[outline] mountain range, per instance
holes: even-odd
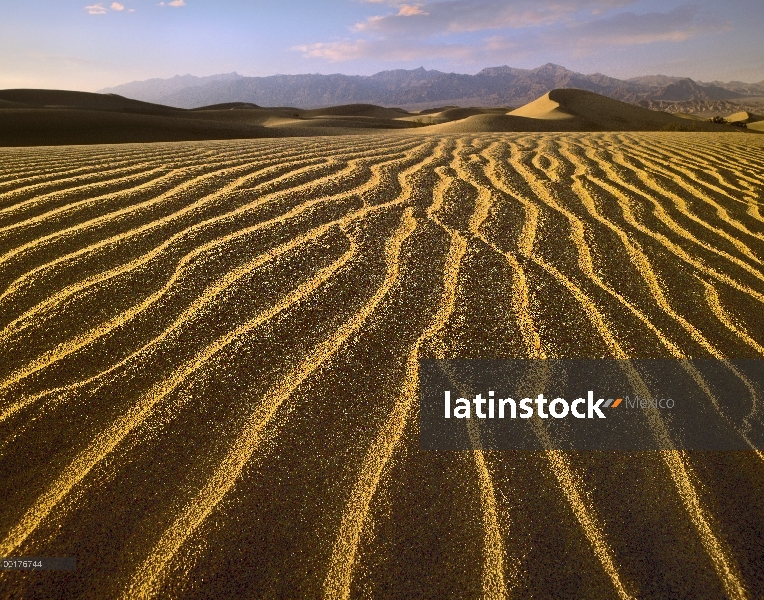
[[[504,66],[487,68],[474,75],[451,73],[423,69],[383,71],[370,76],[331,74],[276,75],[263,77],[247,77],[234,73],[200,77],[187,75],[133,82],[104,89],[98,92],[117,94],[130,98],[181,108],[194,108],[222,103],[245,102],[265,106],[289,106],[307,109],[354,103],[367,103],[416,110],[440,105],[467,106],[498,106],[517,107],[533,100],[551,89],[574,88],[591,91],[625,102],[646,104],[678,102],[728,102],[764,95],[764,83],[720,82],[703,83],[686,78],[657,75],[622,80],[601,74],[582,74],[551,63],[533,69],[521,69]]]

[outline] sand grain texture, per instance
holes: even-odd
[[[259,597],[652,598],[764,598],[764,461],[758,452],[698,453],[670,450],[648,453],[499,452],[483,450],[474,432],[471,452],[421,452],[418,437],[418,358],[735,358],[764,356],[764,137],[732,133],[443,133],[457,122],[421,128],[424,133],[0,150],[0,547],[4,556],[78,556],[77,572],[0,573],[0,597],[125,598]],[[433,118],[569,122],[599,108],[552,96],[514,115],[438,111]],[[398,111],[359,105],[309,116],[330,119],[398,119]],[[543,428],[534,433],[551,448]],[[707,407],[724,415],[724,404]]]

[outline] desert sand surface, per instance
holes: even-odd
[[[373,130],[421,134],[457,134],[493,132],[598,131],[730,131],[732,126],[685,119],[662,112],[650,110],[581,90],[568,89],[552,91],[527,105],[511,111],[501,108],[468,108],[446,107],[414,113],[399,109],[366,104],[355,104],[308,110],[290,107],[262,107],[246,103],[228,103],[188,110],[175,108],[128,99],[117,95],[51,90],[0,90],[0,146],[27,146],[268,138],[366,134]]]
[[[731,133],[593,133],[383,134],[303,138],[0,149],[0,474],[6,491],[0,499],[0,547],[2,556],[77,556],[76,572],[0,572],[1,598],[592,598],[763,598],[764,456],[761,452],[423,452],[419,446],[417,361],[422,358],[764,357],[764,136]],[[585,110],[550,97],[568,112]],[[537,114],[506,117],[542,121]]]

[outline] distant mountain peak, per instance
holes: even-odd
[[[573,73],[569,70],[566,67],[550,62],[531,70],[534,72],[556,72]]]

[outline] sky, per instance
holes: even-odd
[[[119,2],[86,0],[0,0],[0,88],[49,88],[91,91],[131,81],[186,74],[201,76],[233,72],[248,76],[307,73],[372,74],[383,70],[421,68],[471,74],[491,65],[532,68],[551,62],[582,73],[600,73],[621,78],[658,74],[685,76],[702,81],[764,81],[764,0],[699,0],[688,3],[681,0],[164,0],[123,0]]]

